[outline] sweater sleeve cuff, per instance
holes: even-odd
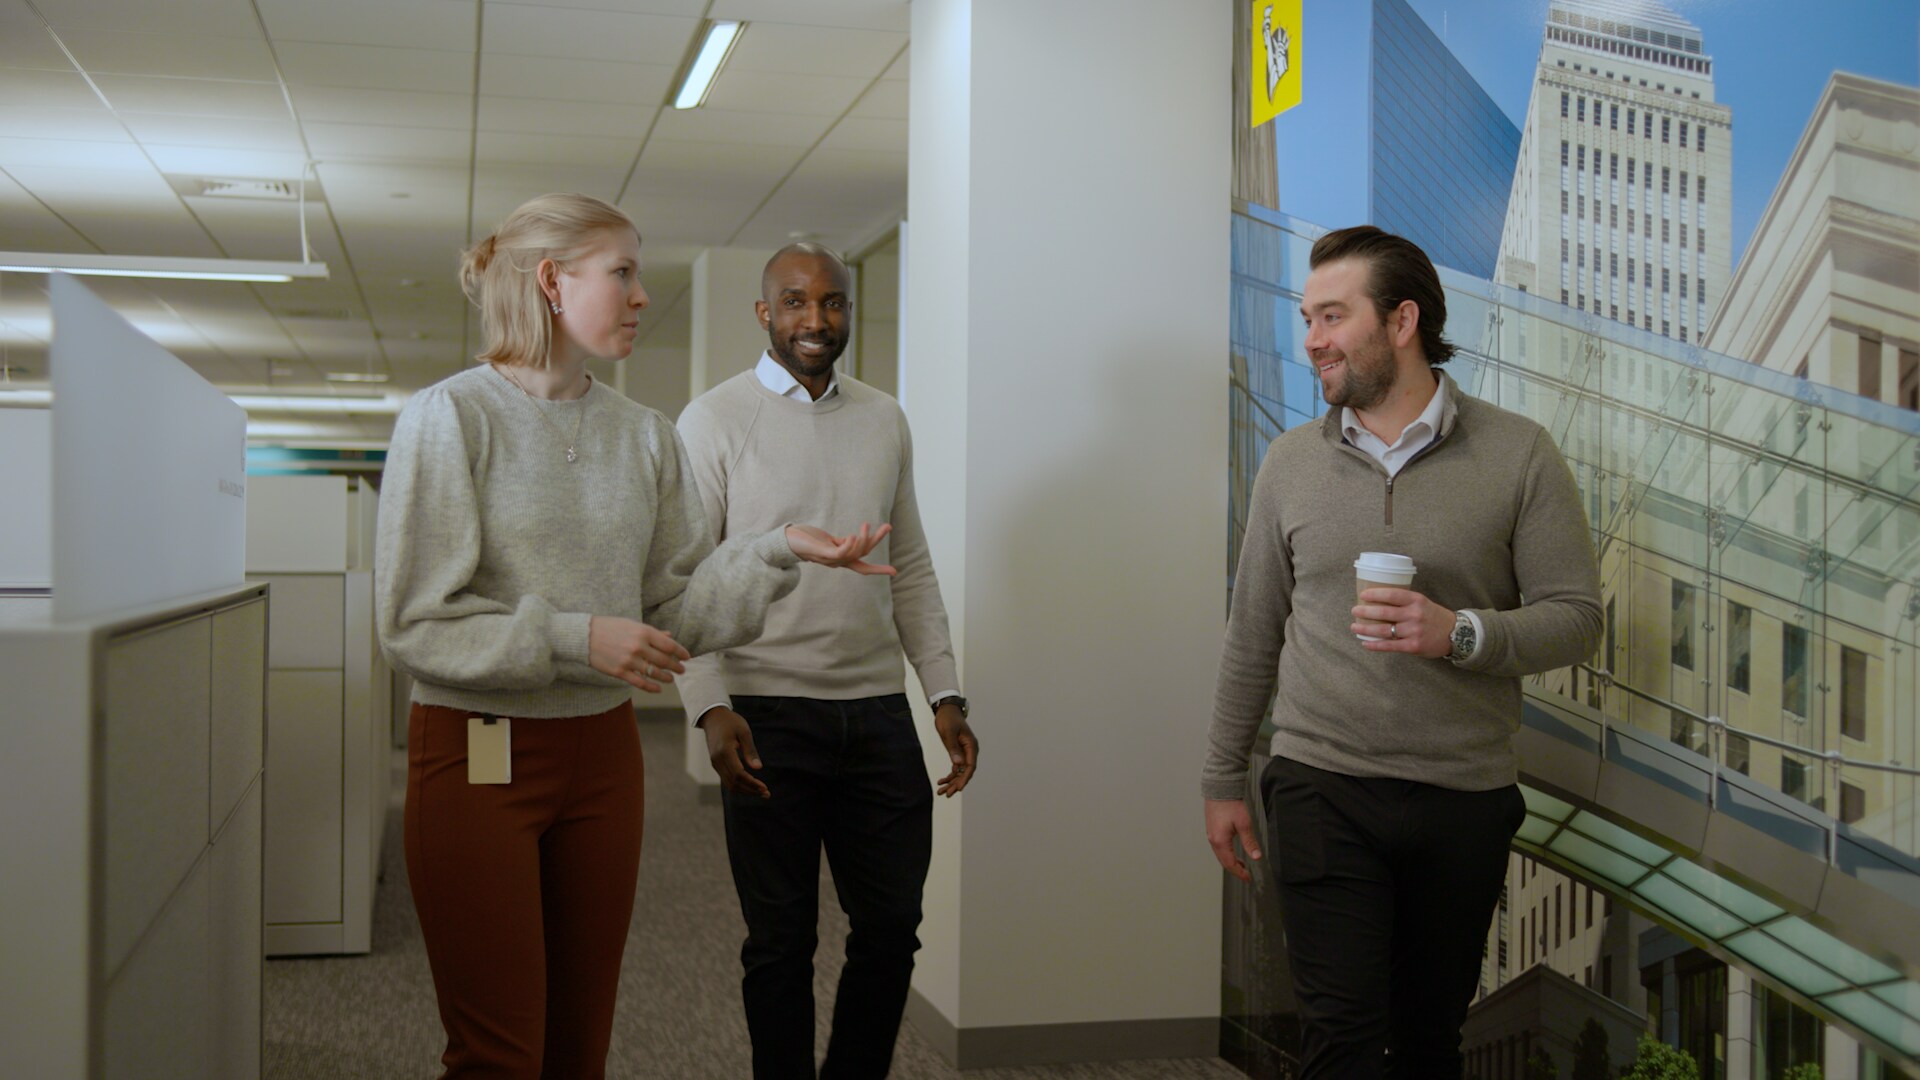
[[[795,568],[801,560],[793,551],[785,535],[786,525],[762,535],[753,545],[753,550],[767,564],[779,569]]]
[[[584,664],[589,662],[590,652],[589,647],[591,615],[586,613],[564,613],[556,612],[549,617],[549,631],[553,658],[558,660]]]
[[[1221,778],[1208,775],[1203,777],[1201,788],[1203,797],[1212,801],[1244,801],[1246,797],[1246,785],[1243,779],[1233,777]]]

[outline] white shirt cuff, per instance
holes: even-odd
[[[958,690],[944,690],[930,695],[929,700],[930,706],[938,706],[939,703],[950,698],[959,698],[962,696]]]
[[[722,700],[703,709],[697,714],[694,722],[697,727],[703,722],[706,715],[716,708],[731,708],[730,700]]]
[[[1483,624],[1477,615],[1471,611],[1464,611],[1465,615],[1474,629],[1474,648],[1460,663],[1470,662],[1478,656],[1485,647],[1486,637]]]

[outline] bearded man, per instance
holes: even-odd
[[[1258,475],[1236,578],[1202,785],[1209,843],[1227,871],[1250,880],[1233,842],[1261,860],[1244,794],[1248,753],[1270,701],[1276,733],[1261,785],[1290,963],[1302,1015],[1302,1077],[1461,1077],[1460,1028],[1476,984],[1487,929],[1501,888],[1510,843],[1524,816],[1512,743],[1521,716],[1521,677],[1587,660],[1603,633],[1598,571],[1578,490],[1551,436],[1535,422],[1465,394],[1438,367],[1455,353],[1444,337],[1445,299],[1436,270],[1417,245],[1368,225],[1331,232],[1314,244],[1301,307],[1307,351],[1330,409],[1319,422],[1298,425],[1273,442]],[[1355,605],[1355,560],[1363,551],[1407,555],[1416,567],[1412,588],[1365,588]]]

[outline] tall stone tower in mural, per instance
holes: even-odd
[[[1729,283],[1731,257],[1731,109],[1714,101],[1713,60],[1704,52],[1700,31],[1661,3],[1650,0],[1556,0],[1551,4],[1503,229],[1494,280],[1687,343],[1699,342]]]

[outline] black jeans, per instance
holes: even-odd
[[[1525,805],[1516,785],[1480,792],[1456,791],[1405,780],[1351,777],[1275,757],[1261,776],[1269,836],[1268,856],[1276,876],[1290,962],[1302,1014],[1302,1078],[1460,1078],[1460,1030],[1475,989],[1490,921],[1502,886],[1510,843],[1525,815]]]
[[[817,939],[820,852],[825,849],[841,906],[849,917],[850,931],[821,1078],[879,1078],[887,1075],[910,983],[931,849],[932,790],[907,698],[899,694],[853,700],[736,696],[733,707],[748,721],[763,767],[757,774],[771,791],[768,800],[723,792],[728,853],[748,933],[742,952],[743,993],[757,1079],[814,1078],[813,960]]]

